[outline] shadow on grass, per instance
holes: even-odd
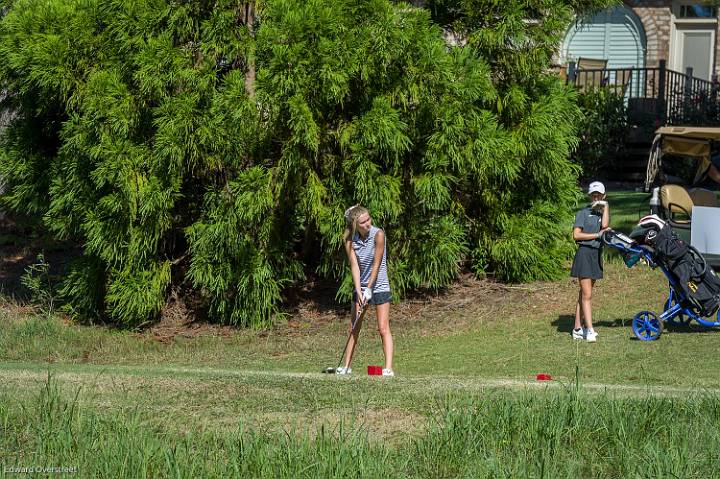
[[[676,323],[670,323],[668,322],[664,323],[664,331],[675,334],[676,332],[681,334],[686,333],[716,333],[720,332],[720,327],[711,327],[705,326],[693,321],[688,322]]]
[[[570,333],[572,331],[574,324],[574,316],[568,315],[560,315],[557,319],[551,322],[551,325],[555,326],[558,332]],[[630,325],[630,320],[627,318],[618,318],[613,320],[605,320],[593,321],[593,327],[625,327]]]
[[[709,327],[701,325],[693,321],[689,323],[676,324],[666,322],[663,326],[663,331],[667,333],[676,334],[682,334],[691,333],[695,334],[702,333],[720,333],[720,327]],[[593,322],[594,327],[607,327],[611,328],[620,327],[626,327],[631,340],[639,340],[634,335],[632,331],[632,318],[618,318],[613,320],[602,320]],[[551,322],[551,325],[555,326],[557,331],[563,333],[571,334],[574,324],[574,316],[570,315],[560,315],[557,319]]]

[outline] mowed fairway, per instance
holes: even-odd
[[[630,328],[631,317],[640,309],[660,310],[667,288],[661,272],[641,265],[628,270],[615,256],[606,262],[605,279],[598,283],[594,300],[597,344],[573,341],[569,337],[577,288],[572,279],[516,285],[467,278],[445,293],[392,306],[391,316],[396,345],[395,378],[368,377],[364,367],[383,362],[374,316],[368,315],[351,377],[321,375],[321,368],[336,365],[349,323],[342,309],[332,310],[309,302],[271,331],[243,331],[205,325],[162,324],[143,333],[74,325],[57,316],[38,313],[6,299],[0,305],[0,467],[75,466],[81,477],[406,477],[709,477],[720,467],[720,332],[695,326],[667,331],[655,342],[635,341]],[[631,223],[631,206],[616,218],[619,224]],[[535,381],[537,373],[551,374],[553,382]],[[639,195],[623,197],[632,206]]]

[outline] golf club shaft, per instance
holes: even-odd
[[[367,302],[361,306],[361,310],[358,312],[356,312],[355,318],[352,324],[350,333],[349,334],[344,347],[342,351],[340,359],[338,364],[338,368],[343,366],[343,360],[346,353],[347,349],[350,339],[353,335],[357,326],[364,317],[368,306]]]

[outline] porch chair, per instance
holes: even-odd
[[[624,97],[626,93],[627,89],[630,84],[632,77],[632,70],[628,69],[621,70],[617,70],[615,73],[615,82],[609,86],[613,92],[620,96]]]
[[[608,59],[597,59],[580,57],[577,62],[576,67],[577,69],[575,83],[576,87],[581,91],[588,90],[602,86],[607,83],[607,72],[604,71],[607,65]]]

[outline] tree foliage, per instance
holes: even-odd
[[[156,317],[175,284],[199,295],[218,321],[241,325],[265,325],[279,312],[286,291],[314,276],[343,281],[339,298],[349,298],[349,281],[341,246],[344,208],[359,201],[388,233],[391,281],[396,292],[447,286],[464,267],[514,282],[560,275],[569,247],[565,224],[576,197],[577,168],[568,161],[580,113],[573,93],[546,72],[552,52],[575,13],[600,5],[601,1],[436,1],[423,8],[382,0],[150,1],[108,0],[16,0],[4,2],[7,13],[0,24],[0,87],[8,92],[2,106],[17,113],[2,138],[0,173],[9,184],[2,200],[13,208],[42,215],[48,228],[58,237],[73,239],[84,246],[84,255],[66,277],[61,291],[71,313],[82,318],[106,317],[130,326]],[[441,28],[450,25],[468,44],[449,46]]]
[[[578,103],[583,113],[583,118],[579,126],[580,140],[579,145],[573,156],[575,162],[582,167],[582,178],[587,181],[612,171],[628,137],[628,113],[624,97],[610,88],[600,88],[589,90],[578,95]]]

